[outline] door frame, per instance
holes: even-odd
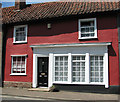
[[[37,54],[33,54],[33,72],[32,85],[33,88],[37,88],[38,78],[37,74],[38,76],[38,60],[37,62],[38,57],[48,57],[49,58],[48,67],[48,88],[52,86],[53,85],[52,81],[53,82],[52,80],[53,78],[52,74],[53,75],[52,71],[53,69],[53,54],[51,53],[48,54],[50,55]]]

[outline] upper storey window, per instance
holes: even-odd
[[[20,26],[15,26],[14,29],[14,38],[12,39],[14,39],[13,43],[23,43],[27,42],[27,25],[24,25]]]
[[[79,19],[79,39],[86,39],[97,38],[97,31],[96,22],[96,18],[91,18],[93,19]]]

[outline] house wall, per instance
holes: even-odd
[[[117,19],[117,23],[118,27],[117,25],[118,29],[118,37],[119,49],[119,80],[120,78],[120,14],[118,14]],[[119,92],[120,90],[120,85],[119,87]],[[120,79],[119,82],[120,84]]]
[[[108,47],[109,57],[109,82],[110,86],[116,86],[120,85],[119,82],[119,60],[118,40],[117,19],[117,16],[101,16],[97,17],[97,29],[98,39],[83,40],[79,40],[78,37],[78,19],[66,20],[51,21],[52,27],[53,28],[49,29],[47,27],[47,23],[44,23],[28,24],[28,42],[25,44],[13,44],[13,27],[9,27],[8,34],[7,32],[6,49],[6,53],[5,68],[5,72],[4,81],[7,82],[13,81],[18,82],[32,82],[33,66],[33,52],[31,47],[30,49],[30,45],[47,44],[55,44],[74,43],[90,43],[97,42],[95,43],[102,42],[112,42],[112,45]],[[27,72],[26,70],[27,75],[25,76],[11,76],[11,55],[17,55],[20,54],[26,54],[28,55],[27,60]]]

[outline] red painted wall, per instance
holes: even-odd
[[[47,24],[45,23],[33,24],[29,24],[28,27],[28,43],[26,44],[13,44],[13,27],[9,28],[7,35],[6,52],[5,71],[5,81],[13,81],[32,82],[33,60],[33,54],[32,49],[28,46],[38,44],[50,44],[55,43],[53,44],[72,43],[84,43],[103,42],[112,42],[112,47],[109,47],[109,75],[110,85],[119,85],[119,61],[118,44],[118,40],[117,21],[117,17],[113,16],[108,17],[108,16],[106,17],[97,17],[97,27],[98,39],[86,40],[78,40],[78,21],[77,19],[71,20],[59,21],[59,20],[56,22],[52,22],[52,27],[51,29],[47,29]],[[27,63],[27,75],[25,76],[10,76],[11,70],[11,55],[15,55],[16,54],[28,54]]]

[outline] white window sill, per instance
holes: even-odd
[[[72,84],[85,85],[106,85],[103,83],[97,83],[99,82],[95,83],[91,83],[81,82],[71,82],[73,83],[65,82],[53,82],[53,84]]]
[[[27,43],[27,41],[16,41],[18,42],[13,42],[13,44],[25,43]]]
[[[22,73],[24,74],[20,73],[17,74],[13,73],[15,74],[10,74],[10,76],[27,76],[27,74]]]
[[[81,38],[77,38],[80,39],[97,39],[97,37],[79,37]]]

